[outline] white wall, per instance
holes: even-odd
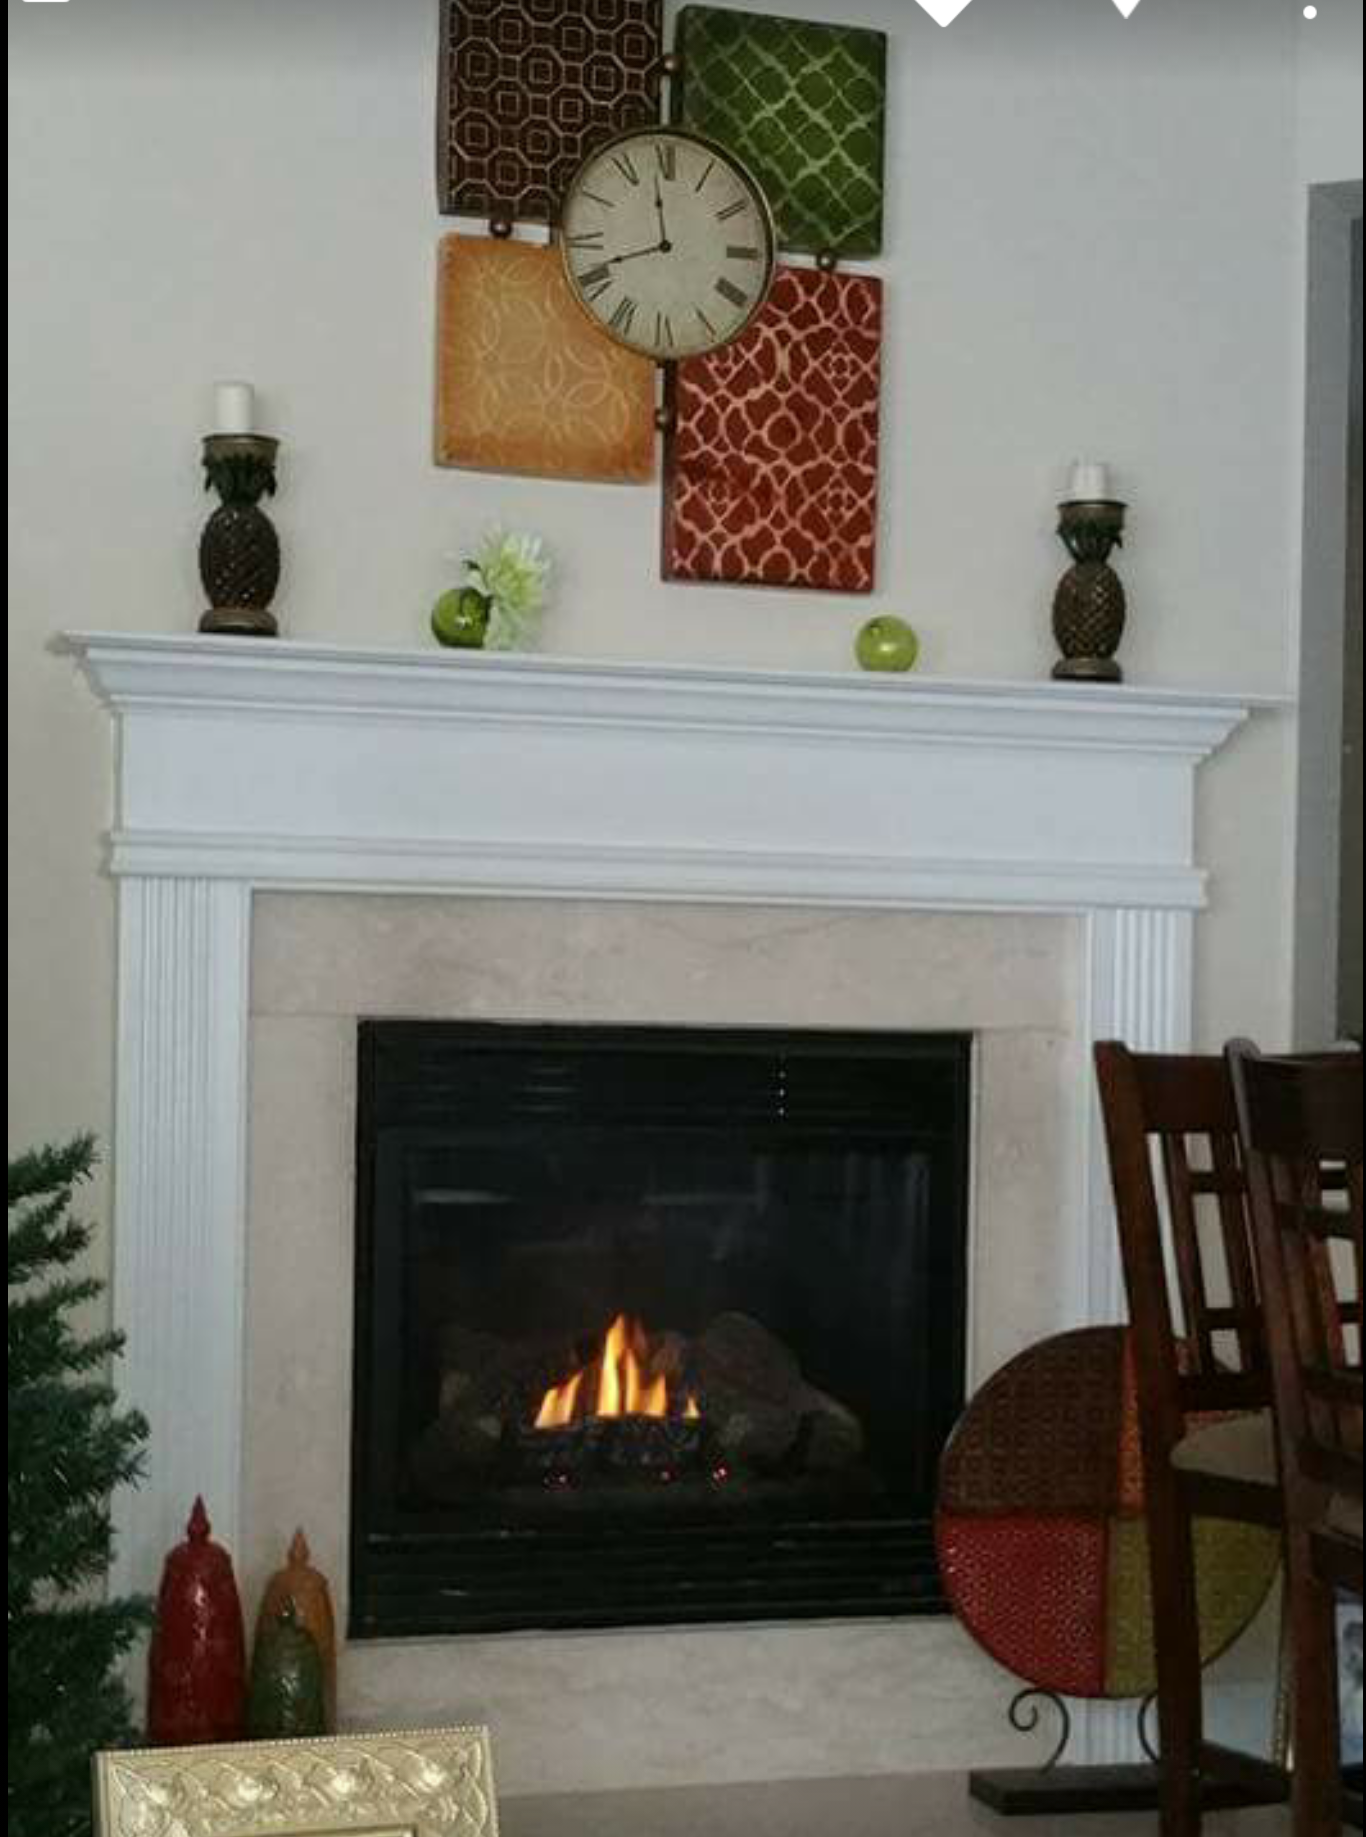
[[[427,0],[80,0],[40,7],[11,2],[11,157],[11,1141],[109,1125],[113,902],[97,868],[112,767],[106,722],[47,644],[61,626],[189,630],[201,607],[193,555],[203,514],[197,447],[214,376],[252,376],[284,445],[278,517],[287,559],[279,610],[288,634],[424,644],[426,611],[466,539],[495,515],[545,532],[562,566],[549,647],[585,654],[841,667],[867,603],[818,596],[664,586],[657,579],[658,491],[561,485],[436,471],[428,461],[435,208],[431,163],[436,8]],[[1080,450],[1110,457],[1133,507],[1125,573],[1134,614],[1124,656],[1133,678],[1281,690],[1291,674],[1297,424],[1294,372],[1299,9],[1278,0],[1147,0],[1127,23],[1106,0],[978,0],[945,32],[906,0],[785,0],[789,11],[861,18],[893,32],[880,603],[908,613],[922,630],[927,671],[1037,678],[1051,662],[1046,609],[1061,562],[1050,515],[1063,467]],[[1207,772],[1200,851],[1215,872],[1212,913],[1201,925],[1201,1033],[1280,1036],[1288,1023],[1289,724],[1265,719]],[[1334,119],[1360,92],[1335,78]]]
[[[1362,175],[1363,103],[1363,0],[1324,0],[1312,25],[1296,32],[1297,171],[1302,185],[1341,182]]]

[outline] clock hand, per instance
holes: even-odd
[[[654,188],[655,209],[659,224],[661,241],[658,247],[660,252],[668,252],[673,248],[668,236],[665,220],[659,177],[655,177]]]
[[[640,257],[666,251],[672,246],[664,242],[609,257],[607,265],[614,265],[633,260]]]

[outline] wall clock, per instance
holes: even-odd
[[[768,203],[756,180],[732,154],[705,138],[672,128],[643,128],[626,132],[599,146],[578,169],[565,194],[560,219],[560,245],[569,287],[577,301],[608,335],[627,348],[662,362],[709,352],[735,339],[750,325],[767,297],[775,268],[775,233]]]

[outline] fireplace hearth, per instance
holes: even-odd
[[[359,1027],[356,1338],[350,1605],[353,1637],[937,1611],[942,1605],[928,1528],[936,1457],[963,1401],[970,1052],[967,1035],[529,1026],[365,1020]]]

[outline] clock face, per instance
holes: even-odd
[[[619,343],[659,361],[707,352],[734,339],[748,326],[765,300],[774,270],[774,234],[769,206],[755,181],[732,156],[711,142],[675,129],[642,129],[615,138],[592,153],[570,184],[561,212],[561,250],[570,287],[587,312]]]

